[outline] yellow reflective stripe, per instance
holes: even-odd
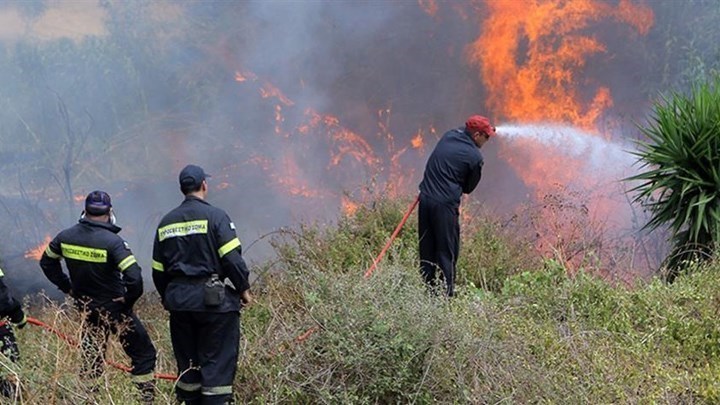
[[[146,374],[138,375],[134,375],[131,377],[131,381],[135,383],[143,383],[151,381],[155,378],[154,377],[152,373],[148,373]]]
[[[221,258],[223,257],[231,251],[239,246],[241,246],[241,242],[238,238],[234,238],[222,246],[218,251],[219,255]]]
[[[0,277],[3,277],[4,275],[4,273],[0,267]]]
[[[152,261],[152,269],[163,272],[164,270],[164,265],[160,262],[153,260]]]
[[[193,392],[196,391],[200,391],[201,387],[202,387],[201,383],[186,383],[180,380],[179,379],[176,383],[177,388],[179,388],[185,391]]]
[[[208,230],[208,220],[198,220],[186,222],[170,224],[158,229],[158,238],[160,242],[170,238],[186,236],[196,234],[207,234]]]
[[[135,257],[132,254],[121,261],[118,265],[119,270],[122,272],[137,262]]]
[[[230,385],[226,386],[206,387],[202,387],[202,395],[208,396],[217,395],[227,395],[232,394],[232,387],[233,386]]]
[[[62,256],[58,254],[57,254],[51,250],[50,246],[48,246],[45,251],[45,254],[52,259],[60,259]]]
[[[107,251],[104,249],[99,249],[93,248],[62,243],[61,246],[62,252],[62,256],[67,259],[71,259],[88,262],[99,263],[107,263]]]

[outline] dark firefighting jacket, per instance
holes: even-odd
[[[72,292],[75,298],[92,306],[117,306],[113,300],[124,297],[124,306],[131,307],[143,293],[143,282],[140,268],[127,243],[117,234],[122,228],[109,223],[97,222],[82,218],[79,223],[59,233],[49,244],[40,261],[40,265],[46,277],[64,293]],[[64,259],[70,276],[63,272],[60,261]]]
[[[12,296],[4,281],[4,274],[1,268],[0,271],[0,318],[9,317],[10,321],[15,324],[20,323],[26,318],[20,302]],[[0,323],[4,324],[4,322],[0,322]]]
[[[438,202],[452,206],[458,207],[463,193],[469,194],[475,189],[481,177],[483,162],[482,154],[469,135],[461,128],[448,131],[444,134],[429,157],[420,187],[421,194],[430,197]]]
[[[240,311],[240,294],[249,288],[249,272],[242,256],[241,243],[236,234],[235,226],[225,212],[201,199],[189,195],[179,206],[167,214],[161,221],[156,232],[153,253],[153,280],[166,308],[171,311],[224,312]],[[206,306],[204,302],[205,282],[215,273],[221,281],[229,280],[232,285],[226,285],[223,303],[217,306]]]

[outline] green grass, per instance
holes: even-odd
[[[712,262],[678,278],[672,286],[656,279],[637,281],[632,288],[610,284],[593,275],[593,267],[571,273],[558,261],[537,257],[527,242],[506,233],[485,216],[475,216],[464,228],[458,295],[451,301],[428,294],[418,275],[414,216],[374,275],[366,280],[362,275],[407,207],[407,201],[382,201],[330,228],[307,224],[273,241],[278,255],[253,289],[257,302],[242,314],[244,336],[235,384],[238,402],[243,403],[679,403],[717,403],[720,399],[720,328],[716,319],[720,308],[720,264]],[[25,403],[133,403],[135,391],[127,373],[108,367],[101,390],[87,395],[78,376],[80,355],[78,349],[31,325],[18,333],[23,360],[17,365],[2,361],[2,368],[19,376]],[[147,294],[136,308],[159,350],[158,372],[175,373],[166,318],[155,294]],[[31,307],[30,314],[77,338],[79,326],[77,314],[63,306],[48,303]],[[159,381],[159,403],[171,403],[172,382]],[[128,361],[116,343],[110,347],[109,358],[127,365]]]

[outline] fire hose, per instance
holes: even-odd
[[[401,220],[398,224],[383,248],[374,260],[372,264],[364,274],[364,278],[369,278],[373,273],[391,245],[396,238],[400,231],[419,202],[419,194],[409,207]],[[28,317],[27,320],[28,323],[42,328],[54,334],[72,346],[77,346],[77,342],[73,339],[51,326],[33,317]],[[319,326],[314,326],[295,338],[296,342],[300,343],[308,338],[319,329]],[[111,361],[105,361],[111,366],[115,368],[129,373],[133,368]],[[156,373],[154,376],[155,378],[173,381],[177,380],[177,375]]]
[[[55,328],[35,318],[27,317],[27,323],[40,327],[56,335],[63,340],[69,344],[73,346],[77,346],[77,342],[75,340],[61,332]],[[116,362],[110,361],[106,361],[109,365],[113,367],[126,372],[130,372],[132,368]],[[177,380],[177,376],[171,374],[167,374],[155,373],[154,378],[174,381]]]
[[[371,265],[364,274],[364,278],[369,278],[373,273],[389,248],[412,213],[419,202],[419,194],[409,207],[401,220],[398,224],[385,245]],[[295,342],[300,343],[308,338],[319,329],[319,326],[314,326],[295,338]]]
[[[379,254],[375,259],[373,263],[364,274],[364,278],[369,278],[372,274],[383,257],[398,234],[419,202],[419,195],[418,195],[408,209],[402,219],[398,224],[391,236],[384,247]]]

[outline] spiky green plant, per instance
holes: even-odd
[[[720,239],[720,79],[716,78],[711,82],[705,82],[693,87],[689,95],[674,92],[655,103],[653,114],[647,126],[638,126],[648,140],[638,142],[637,156],[644,171],[625,180],[641,182],[629,191],[637,193],[634,200],[648,208],[652,216],[644,228],[652,230],[666,226],[670,229],[672,249],[667,261],[667,280],[672,281],[688,261],[708,259]]]

